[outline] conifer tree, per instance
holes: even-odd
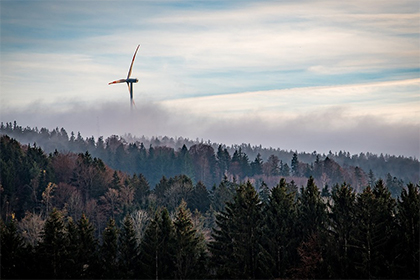
[[[327,217],[326,206],[322,199],[318,188],[315,184],[313,177],[309,177],[306,188],[301,187],[301,193],[298,199],[298,225],[299,235],[296,236],[298,242],[300,242],[299,248],[299,254],[301,259],[300,266],[295,269],[296,273],[295,277],[309,277],[314,274],[318,278],[322,278],[326,277],[322,273],[324,272],[322,260],[323,258],[322,245],[324,242]],[[309,271],[304,267],[308,265],[304,259],[310,256],[311,270]],[[319,256],[317,261],[311,258]]]
[[[174,278],[174,245],[173,247],[174,234],[173,225],[166,208],[158,210],[155,214],[155,216],[149,224],[145,231],[141,244],[140,257],[142,274],[145,279],[167,279]]]
[[[54,208],[47,219],[44,225],[44,229],[41,236],[41,241],[38,246],[38,259],[39,263],[38,266],[41,270],[40,278],[69,278],[69,272],[66,268],[66,261],[69,257],[68,250],[69,241],[67,237],[67,233],[65,227],[62,213],[55,208]]]
[[[263,173],[262,171],[263,161],[261,157],[260,153],[258,153],[255,159],[251,164],[251,176],[259,175]]]
[[[30,259],[30,248],[28,248],[23,239],[17,230],[17,222],[14,218],[6,225],[1,218],[0,221],[0,254],[1,276],[2,279],[23,278],[34,277],[26,274],[27,270],[31,268]]]
[[[203,277],[205,265],[203,262],[205,253],[204,250],[203,236],[198,233],[193,224],[191,218],[191,214],[187,207],[186,203],[183,199],[181,203],[178,207],[174,223],[174,248],[175,256],[174,254],[175,277],[178,279],[195,279],[199,277]]]
[[[210,195],[206,187],[202,182],[198,182],[193,189],[190,196],[188,203],[189,208],[193,211],[196,209],[202,213],[204,213],[209,209],[211,201],[210,200]]]
[[[353,236],[356,250],[355,254],[357,277],[368,278],[386,278],[390,277],[391,268],[396,249],[395,242],[395,233],[394,229],[395,223],[395,202],[390,193],[385,187],[382,180],[378,180],[373,189],[366,187],[363,193],[359,194],[356,201],[356,215],[357,223],[355,228],[356,232]]]
[[[120,278],[118,264],[118,228],[116,227],[115,220],[110,219],[107,224],[107,225],[102,234],[102,244],[99,251],[100,257],[99,263],[101,270],[100,278],[105,279],[113,279]]]
[[[330,259],[328,260],[332,273],[332,278],[351,278],[355,277],[354,272],[354,244],[352,244],[352,238],[357,222],[355,214],[356,194],[352,188],[344,183],[340,186],[336,185],[332,190],[331,198],[332,198],[329,215],[329,236],[328,240],[329,254]]]
[[[295,261],[296,257],[295,251],[297,247],[294,229],[295,229],[296,218],[297,214],[294,199],[295,194],[287,191],[287,185],[285,180],[283,177],[279,183],[272,189],[264,212],[265,214],[265,227],[266,225],[265,235],[267,238],[267,247],[273,261],[273,265],[271,269],[274,278],[285,278],[287,271]]]
[[[322,199],[318,188],[315,184],[313,177],[310,177],[307,182],[307,186],[301,189],[301,194],[299,198],[299,206],[298,211],[301,229],[303,234],[302,238],[307,238],[313,233],[317,234],[319,231],[324,229],[327,218],[326,210],[326,206]]]
[[[420,245],[419,241],[420,233],[419,229],[420,227],[420,194],[419,185],[415,185],[411,183],[407,185],[407,189],[403,189],[400,197],[398,201],[398,210],[397,214],[399,234],[399,242],[397,246],[398,250],[397,252],[398,262],[396,272],[397,277],[406,278],[419,279],[420,267],[419,269],[420,261]]]
[[[138,244],[135,233],[132,218],[127,214],[124,219],[120,230],[119,241],[118,264],[121,277],[126,278],[132,278],[136,277],[136,270],[138,262],[139,254],[139,249]]]
[[[296,177],[300,176],[299,163],[298,157],[296,153],[296,151],[293,155],[291,162],[291,168],[293,176],[298,176]]]
[[[262,180],[259,192],[259,197],[263,203],[267,203],[269,199],[270,195],[270,190],[266,183],[263,181]]]
[[[78,236],[77,243],[78,249],[77,260],[79,264],[79,271],[78,278],[95,278],[95,275],[98,263],[97,247],[98,243],[94,235],[95,230],[93,226],[89,221],[84,213],[77,224],[77,230]]]
[[[217,217],[217,222],[218,228],[213,230],[213,235],[214,240],[210,244],[210,250],[213,256],[211,261],[216,269],[217,276],[221,278],[264,278],[269,277],[269,270],[268,268],[270,260],[269,255],[263,247],[262,236],[262,204],[253,186],[249,182],[238,187],[232,202],[227,202],[225,210],[220,213]]]

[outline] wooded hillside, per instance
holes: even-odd
[[[8,136],[1,136],[0,141],[1,199],[1,278],[140,278],[144,279],[169,278],[183,279],[214,278],[222,279],[235,278],[419,278],[419,262],[420,186],[410,183],[406,184],[394,198],[383,180],[367,181],[358,191],[347,183],[342,182],[329,188],[319,188],[314,177],[310,177],[301,185],[290,179],[304,180],[302,176],[280,178],[272,189],[262,182],[258,186],[255,173],[247,182],[240,165],[246,155],[239,151],[231,157],[228,166],[223,166],[225,175],[218,183],[208,187],[199,179],[208,177],[209,166],[220,168],[219,156],[211,157],[211,145],[199,144],[170,153],[178,163],[203,163],[201,169],[191,165],[194,180],[183,174],[161,178],[153,188],[142,173],[133,174],[115,170],[87,151],[81,153],[61,152],[56,151],[47,155],[39,146],[23,145]],[[292,160],[289,172],[301,172],[302,165],[296,155]],[[154,149],[145,150],[147,158],[160,159]],[[324,168],[325,163],[341,168],[338,164],[326,159],[317,163]],[[124,150],[126,158],[129,154],[121,143],[116,149]],[[278,174],[267,176],[260,179],[282,177]],[[253,161],[249,165],[253,171],[257,165]]]

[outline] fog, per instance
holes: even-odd
[[[104,103],[93,106],[89,104],[76,104],[66,109],[58,109],[37,103],[22,109],[12,109],[3,108],[1,114],[1,122],[15,122],[24,127],[44,127],[51,129],[64,127],[69,132],[80,133],[84,138],[91,137],[118,135],[122,136],[129,133],[139,137],[143,136],[150,137],[157,136],[180,137],[222,143],[227,145],[247,143],[288,150],[296,150],[300,152],[314,152],[323,153],[345,151],[355,154],[362,152],[370,152],[419,158],[419,126],[411,123],[385,121],[378,117],[366,115],[349,117],[344,107],[335,107],[319,111],[314,111],[292,117],[279,114],[274,118],[266,118],[262,114],[254,113],[245,114],[233,117],[229,114],[214,116],[203,114],[195,113],[188,109],[170,108],[159,103],[148,102],[139,104],[130,111],[129,104],[124,103]]]

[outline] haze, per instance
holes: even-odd
[[[241,143],[310,152],[347,151],[351,153],[368,152],[419,157],[420,129],[420,75],[419,6],[417,1],[343,2],[325,1],[106,1],[99,3],[95,1],[1,1],[0,80],[1,122],[16,122],[23,126],[55,128],[63,127],[68,131],[80,131],[84,137],[128,133],[139,136],[179,136],[228,144]],[[131,75],[140,81],[134,85],[135,109],[130,113],[129,94],[126,85],[108,86],[108,82],[125,77],[137,44],[141,44]]]

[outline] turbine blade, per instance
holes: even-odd
[[[129,79],[131,75],[132,71],[133,64],[138,50],[140,46],[141,45],[138,45],[135,52],[133,57],[132,60],[129,70],[127,77],[127,79]]]
[[[111,84],[122,83],[126,82],[126,79],[121,79],[119,80],[113,81],[108,84],[110,85]]]

